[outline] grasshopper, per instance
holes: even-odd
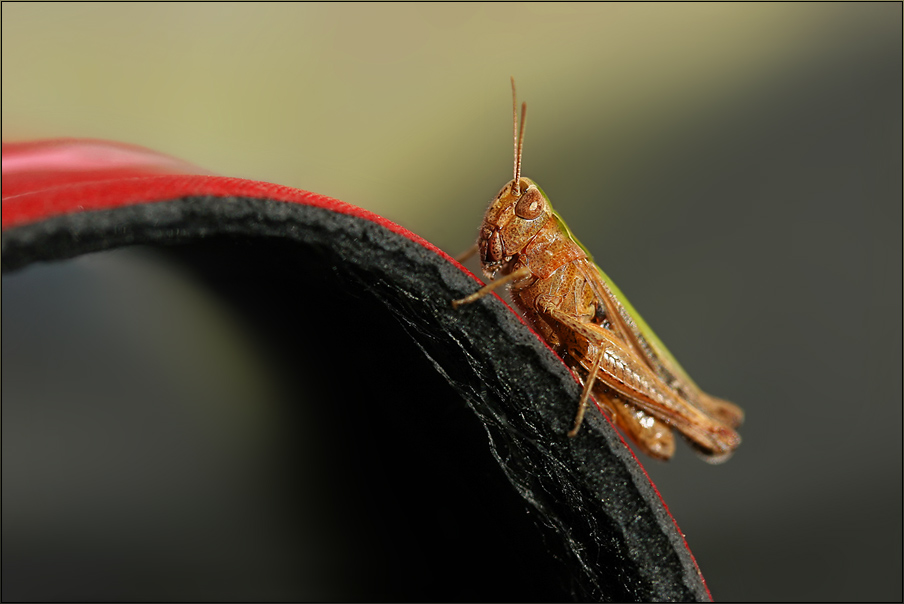
[[[584,386],[569,437],[577,436],[592,393],[600,408],[608,411],[614,423],[644,452],[655,459],[668,460],[674,452],[673,428],[683,435],[705,460],[716,464],[728,458],[742,441],[735,430],[745,417],[739,406],[706,394],[698,387],[611,280],[600,269],[552,207],[548,197],[533,180],[520,176],[527,103],[522,103],[520,128],[514,78],[512,78],[514,149],[514,177],[495,197],[485,214],[478,241],[461,259],[479,251],[482,268],[490,283],[469,296],[452,302],[454,308],[475,302],[508,283],[511,297],[527,322],[577,375]]]

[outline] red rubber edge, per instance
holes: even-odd
[[[65,214],[114,208],[145,203],[156,203],[189,196],[257,197],[318,207],[368,220],[409,239],[449,260],[454,260],[440,249],[412,232],[374,213],[326,196],[270,183],[220,176],[181,160],[140,147],[114,142],[85,139],[54,139],[2,144],[2,230]]]
[[[381,216],[358,207],[323,195],[270,183],[218,176],[209,171],[179,159],[138,146],[104,140],[68,138],[6,143],[2,145],[2,231],[65,214],[108,209],[144,203],[160,203],[189,196],[255,197],[319,207],[373,222],[422,246],[456,265],[479,283],[477,278],[448,254],[421,237]],[[678,531],[708,595],[712,601],[711,592],[676,520],[634,451],[616,428],[617,433],[640,467]],[[600,413],[611,423],[607,413]],[[519,314],[512,311],[529,328]]]

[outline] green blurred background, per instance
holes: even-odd
[[[322,193],[379,213],[455,254],[471,245],[486,204],[511,176],[510,74],[529,107],[523,173],[539,182],[577,235],[704,388],[741,404],[748,413],[740,452],[725,465],[710,468],[681,447],[671,464],[647,464],[718,600],[901,600],[901,441],[902,9],[900,3],[688,4],[4,4],[2,8],[2,121],[4,141],[65,136],[113,139],[164,151],[225,175],[268,181]],[[4,563],[43,521],[28,498],[28,470],[10,471],[11,449],[4,444],[4,523],[24,527],[4,547]],[[4,399],[15,389],[15,309],[4,295]],[[182,289],[140,260],[125,258],[117,273],[159,279],[155,291]],[[34,438],[16,439],[15,461],[24,463]],[[8,443],[9,407],[4,404],[4,441]]]

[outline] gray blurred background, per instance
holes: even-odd
[[[322,193],[379,213],[455,254],[471,245],[487,202],[511,176],[510,74],[529,106],[523,173],[539,182],[573,230],[703,388],[745,407],[744,444],[728,464],[708,467],[682,445],[670,464],[645,463],[686,537],[717,600],[900,600],[902,596],[902,155],[902,9],[899,3],[704,4],[355,5],[4,4],[2,8],[2,121],[4,141],[65,136],[101,138],[140,144],[231,176],[268,181]],[[164,509],[179,518],[216,488],[217,476],[242,474],[266,446],[268,379],[251,337],[217,302],[151,254],[126,251],[3,277],[3,566],[21,557],[67,563],[79,541],[65,536],[109,506],[123,515],[116,522],[167,522],[145,478],[122,484],[98,502],[96,485],[141,468],[141,476],[166,475],[171,490],[187,494]],[[64,356],[63,337],[100,342],[109,336],[136,355],[150,355],[174,333],[187,334],[182,356],[155,362],[178,382],[215,384],[220,396],[179,399],[149,383],[146,396],[173,400],[171,409],[119,403],[116,393],[138,377],[125,375],[109,385],[110,397],[85,400],[85,412],[54,404],[64,386],[47,381],[69,359],[47,357],[48,341]],[[130,425],[168,429],[183,448],[165,448]],[[95,543],[97,563],[115,566],[126,543]],[[183,466],[209,478],[210,485],[181,480],[169,470]],[[118,434],[118,461],[100,453],[110,434]],[[185,586],[195,585],[191,552],[185,552]],[[77,375],[64,385],[69,396],[79,388]],[[115,313],[133,307],[143,321]],[[70,352],[88,364],[82,345]],[[193,425],[191,438],[176,433]]]

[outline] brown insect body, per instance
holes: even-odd
[[[590,393],[609,411],[615,423],[646,453],[658,459],[669,459],[675,450],[671,428],[678,429],[709,462],[725,460],[741,442],[734,429],[743,421],[743,413],[737,406],[702,392],[571,234],[564,222],[553,210],[547,197],[532,180],[520,177],[520,159],[523,136],[523,108],[520,136],[516,127],[515,179],[506,184],[487,209],[477,244],[485,276],[491,279],[502,277],[469,297],[452,303],[457,306],[478,300],[502,283],[509,282],[512,299],[530,325],[584,381],[584,390],[571,436],[578,432]]]

